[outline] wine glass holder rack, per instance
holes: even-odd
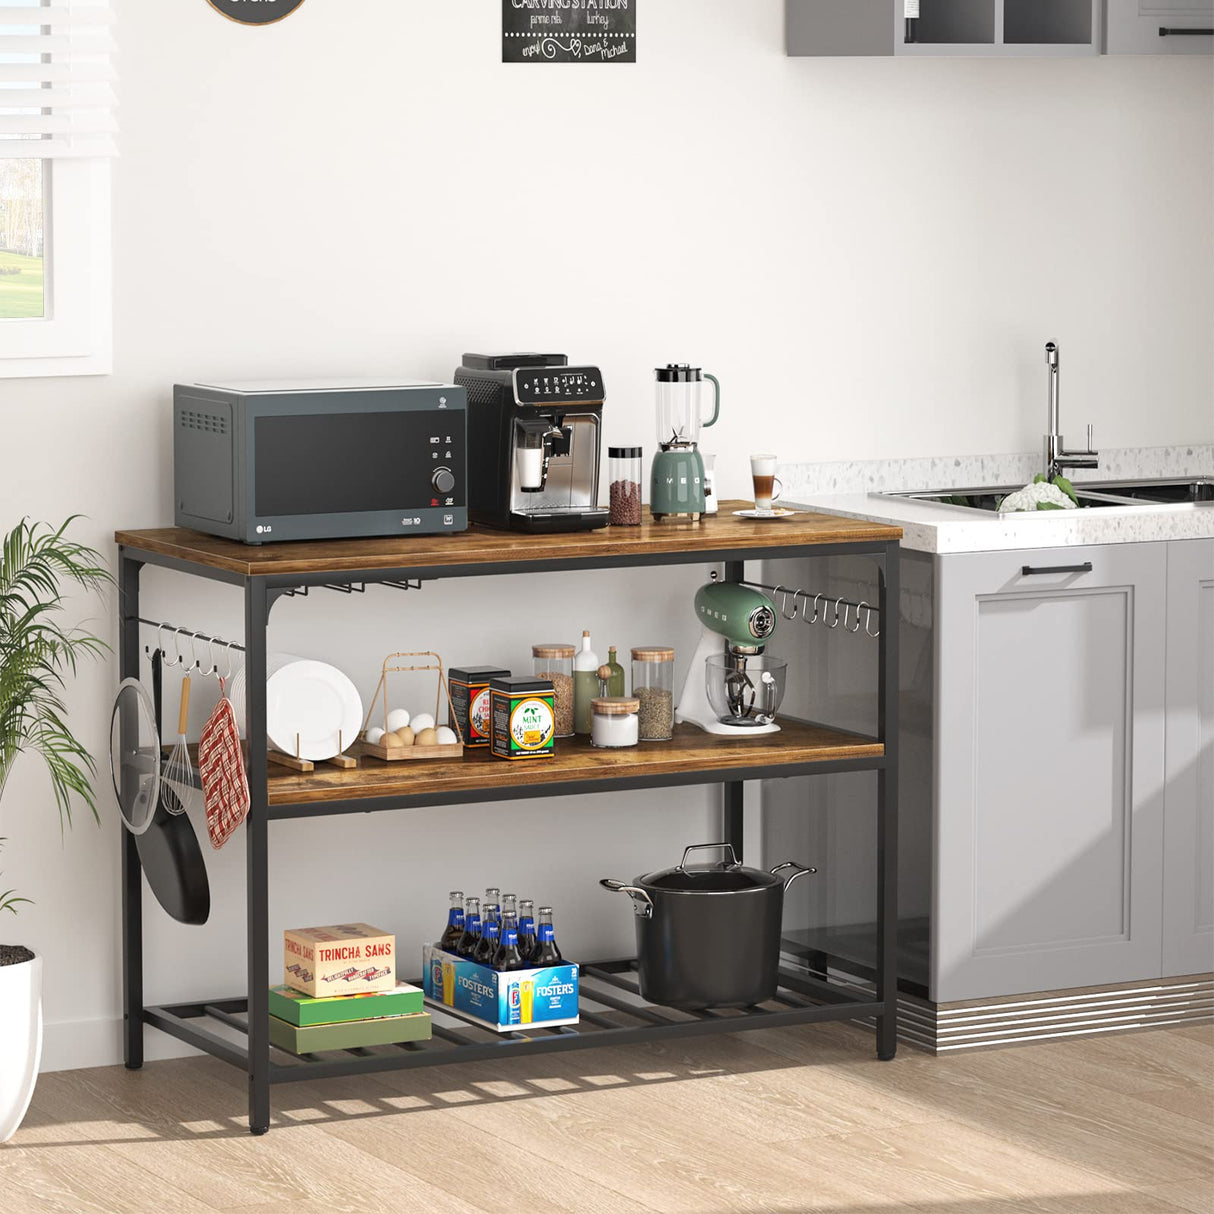
[[[247,758],[251,805],[245,828],[247,995],[149,1006],[144,1001],[144,884],[135,839],[121,831],[124,1061],[132,1071],[143,1066],[145,1029],[152,1027],[243,1070],[248,1077],[249,1131],[261,1135],[270,1129],[272,1084],[712,1034],[842,1020],[875,1023],[877,1057],[893,1059],[897,1037],[896,927],[897,917],[898,628],[889,626],[890,604],[899,604],[899,529],[856,520],[805,514],[773,526],[736,518],[723,514],[698,525],[664,526],[647,517],[641,526],[545,538],[532,546],[517,536],[474,528],[460,535],[343,543],[301,543],[251,547],[179,529],[119,532],[120,677],[141,677],[140,627],[151,627],[192,644],[193,668],[203,669],[196,647],[207,646],[211,673],[218,674],[215,648],[245,653]],[[693,785],[722,787],[724,838],[743,856],[745,781],[857,772],[876,772],[877,933],[875,963],[859,985],[836,980],[818,953],[811,962],[786,940],[775,999],[757,1007],[686,1012],[648,1004],[641,998],[634,962],[627,958],[581,964],[580,1021],[577,1025],[494,1034],[434,1008],[432,1041],[295,1056],[276,1049],[269,1042],[270,926],[269,920],[270,822],[290,819],[476,803]],[[373,585],[413,591],[432,579],[698,564],[723,565],[726,581],[746,582],[747,563],[839,555],[870,556],[877,566],[876,604],[765,586],[784,616],[867,633],[879,645],[877,734],[870,736],[781,717],[782,732],[756,739],[717,738],[680,725],[672,742],[604,755],[580,740],[562,744],[546,764],[508,764],[479,752],[451,762],[374,766],[303,773],[271,769],[265,732],[268,625],[276,601],[322,588],[351,596]],[[140,616],[140,572],[147,565],[240,587],[244,598],[244,644]]]

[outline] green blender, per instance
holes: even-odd
[[[720,384],[716,377],[685,364],[656,369],[656,389],[659,451],[653,459],[650,501],[651,512],[656,520],[699,520],[706,512],[704,462],[698,448],[700,429],[717,423],[720,411]],[[711,419],[702,420],[701,401],[704,379],[712,383],[714,391],[714,405]]]

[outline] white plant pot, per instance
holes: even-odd
[[[36,954],[32,960],[19,964],[0,967],[0,1142],[7,1142],[19,1128],[31,1102],[39,1070],[42,1045],[42,958]]]

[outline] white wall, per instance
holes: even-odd
[[[1107,447],[1210,441],[1214,434],[1214,94],[1209,60],[795,61],[783,57],[781,0],[646,0],[637,66],[501,66],[496,1],[312,0],[279,26],[246,30],[198,1],[120,0],[121,158],[115,165],[115,374],[98,380],[0,381],[0,521],[87,512],[78,534],[104,545],[114,528],[170,522],[169,393],[173,381],[225,375],[414,373],[449,377],[462,349],[552,348],[604,365],[610,389],[608,441],[652,443],[651,368],[672,359],[699,361],[722,377],[726,411],[707,448],[720,452],[724,490],[742,492],[746,450],[766,447],[800,460],[1036,450],[1044,418],[1042,343],[1056,337],[1067,359],[1063,407],[1072,432],[1090,418]],[[626,949],[632,917],[587,882],[666,863],[676,845],[711,833],[708,792],[607,798],[273,826],[274,927],[359,916],[398,929],[407,948],[438,929],[447,888],[497,879],[555,900],[572,953]],[[530,642],[592,626],[599,641],[689,640],[686,600],[702,570],[494,586],[436,586],[416,596],[283,603],[275,612],[274,643],[336,658],[370,691],[381,650],[434,643],[451,661],[522,660]],[[15,930],[48,956],[49,1065],[102,1062],[116,1058],[118,993],[117,828],[107,799],[101,832],[81,822],[62,844],[39,770],[23,763],[3,805],[4,874],[36,900]],[[243,991],[242,848],[235,842],[212,863],[215,921],[204,932],[175,928],[149,909],[148,996],[155,1000]],[[194,598],[160,575],[148,577],[148,608],[202,627],[237,628],[239,605],[228,591]],[[72,695],[73,722],[103,752],[113,667],[88,671]]]

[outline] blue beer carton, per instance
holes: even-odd
[[[428,1003],[498,1032],[516,1031],[530,1027],[554,1027],[578,1023],[579,966],[575,964],[502,973],[446,952],[431,944],[423,947],[423,989]]]

